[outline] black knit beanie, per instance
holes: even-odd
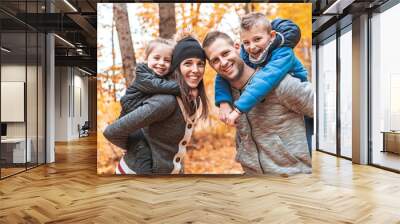
[[[173,52],[171,65],[170,70],[170,71],[174,71],[180,64],[183,60],[190,58],[198,58],[205,61],[206,60],[206,56],[204,51],[201,46],[196,39],[195,39],[191,37],[187,37],[177,42]]]

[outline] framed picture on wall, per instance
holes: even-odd
[[[1,122],[24,122],[24,115],[25,109],[24,111],[25,91],[25,82],[10,82],[2,81],[1,84]]]

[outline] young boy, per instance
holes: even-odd
[[[240,98],[233,103],[230,87],[229,83],[217,74],[215,86],[215,101],[217,106],[220,106],[220,119],[228,124],[233,125],[240,114],[249,112],[255,105],[263,100],[267,94],[279,84],[283,79],[287,73],[291,73],[294,77],[298,78],[302,81],[307,81],[307,71],[295,56],[292,49],[297,44],[300,39],[300,30],[297,25],[288,20],[275,19],[271,24],[262,13],[251,13],[244,16],[241,21],[241,29],[240,33],[241,43],[241,50],[240,54],[247,65],[258,69],[251,80],[241,94]],[[306,118],[305,120],[308,146],[311,154],[311,140],[313,121]],[[232,102],[234,108],[231,107]]]

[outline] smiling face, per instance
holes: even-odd
[[[224,78],[229,81],[235,81],[239,80],[243,73],[244,61],[240,58],[238,50],[239,46],[234,46],[226,40],[222,38],[217,38],[214,42],[205,48],[206,54],[213,69],[218,73]]]
[[[147,63],[148,67],[154,71],[157,75],[162,76],[168,74],[171,63],[172,54],[173,48],[170,46],[162,44],[158,44],[158,45],[154,47],[154,48],[149,55],[147,59]]]
[[[258,59],[261,55],[261,54],[267,47],[275,37],[275,31],[268,32],[264,25],[260,24],[256,24],[253,26],[248,30],[242,30],[240,34],[241,41],[244,47],[245,51],[249,53],[250,57],[254,59]]]
[[[180,70],[184,80],[190,88],[197,88],[199,84],[202,80],[204,75],[205,69],[205,61],[202,60],[197,58],[190,58],[186,59],[180,63]]]

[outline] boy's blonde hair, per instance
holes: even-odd
[[[248,31],[256,25],[259,24],[263,26],[267,32],[271,32],[272,28],[270,21],[266,18],[264,14],[260,13],[251,13],[244,15],[241,19],[240,25],[241,31]]]
[[[156,39],[149,41],[146,46],[145,51],[144,50],[145,58],[143,59],[147,60],[149,55],[154,49],[157,45],[162,44],[171,47],[173,49],[175,45],[175,42],[173,40],[161,38],[156,38]]]

